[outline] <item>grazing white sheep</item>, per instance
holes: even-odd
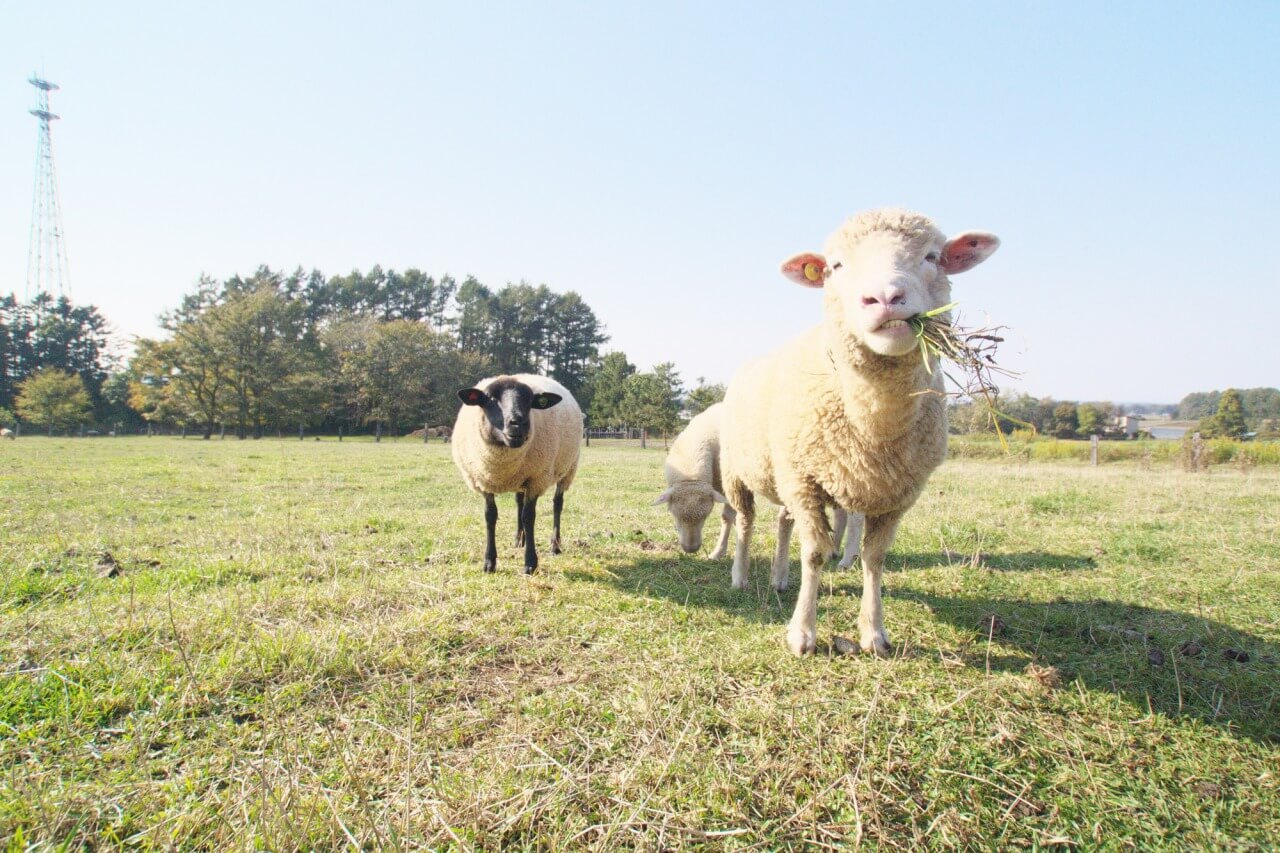
[[[11,440],[15,440],[16,438],[15,433],[7,427],[5,428],[0,428],[0,438],[7,438]]]
[[[664,466],[667,487],[653,503],[667,505],[675,521],[681,549],[694,554],[701,546],[705,522],[716,503],[722,504],[721,529],[717,544],[708,557],[716,560],[726,554],[736,514],[723,495],[719,458],[720,448],[719,434],[722,404],[717,402],[693,418],[672,444]],[[837,507],[833,512],[834,540],[838,550],[846,529],[849,533],[839,567],[849,569],[858,555],[862,530],[862,515],[848,512]],[[792,528],[791,518],[785,509],[779,515],[775,562],[789,560],[789,545]]]
[[[498,512],[494,494],[516,492],[517,509],[517,542],[525,547],[525,573],[533,573],[539,564],[533,537],[538,498],[554,485],[552,554],[561,553],[561,517],[565,492],[573,481],[578,465],[584,415],[569,390],[550,378],[529,374],[491,377],[457,393],[463,404],[452,431],[452,456],[468,487],[484,495],[487,538],[483,570],[495,572],[497,557],[495,535]]]
[[[667,487],[653,503],[666,504],[675,521],[681,549],[693,554],[701,548],[704,524],[716,503],[723,504],[720,535],[716,546],[709,556],[712,560],[726,555],[735,515],[722,493],[720,466],[720,420],[722,405],[717,402],[693,418],[672,444],[665,461],[664,472]]]
[[[724,493],[737,513],[737,546],[733,567],[733,586],[745,588],[756,494],[782,505],[794,519],[801,545],[802,578],[796,608],[786,634],[788,648],[798,656],[814,651],[816,643],[816,602],[821,568],[834,549],[824,507],[830,505],[865,514],[862,554],[864,583],[859,622],[861,648],[883,656],[891,649],[884,627],[880,586],[885,557],[901,518],[918,497],[929,475],[945,456],[947,429],[941,370],[925,368],[909,318],[951,302],[949,275],[970,269],[985,260],[1000,244],[994,235],[972,231],[947,240],[927,217],[894,208],[863,213],[849,220],[828,239],[823,254],[805,253],[786,260],[782,273],[796,283],[825,290],[822,324],[764,357],[744,365],[729,385],[722,414],[721,459]],[[788,586],[787,562],[775,560],[771,583],[779,590]]]

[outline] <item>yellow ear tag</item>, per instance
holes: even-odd
[[[813,262],[807,262],[802,269],[807,280],[817,282],[821,277],[821,272],[819,266]]]

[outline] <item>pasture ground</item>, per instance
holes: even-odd
[[[666,510],[649,505],[661,488],[662,451],[591,446],[566,504],[564,556],[548,554],[550,506],[540,507],[541,572],[520,575],[511,498],[501,501],[499,573],[482,575],[482,501],[464,490],[444,444],[26,438],[0,444],[0,835],[12,850],[61,847],[222,849],[629,848],[926,847],[1269,848],[1280,832],[1280,468],[1220,468],[1196,475],[1165,465],[950,460],[903,524],[884,581],[892,660],[831,654],[832,635],[855,637],[861,573],[828,571],[818,614],[822,654],[796,661],[781,644],[794,596],[767,589],[771,513],[758,526],[752,591],[729,590],[727,562],[678,554]]]

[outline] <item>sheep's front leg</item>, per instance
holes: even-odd
[[[784,506],[779,511],[777,530],[777,542],[771,570],[771,585],[773,589],[780,592],[788,588],[789,574],[790,539],[794,523],[794,518]]]
[[[515,493],[516,511],[516,515],[515,548],[523,547],[525,543],[524,530],[524,514],[525,496],[523,492],[518,491]]]
[[[859,618],[860,644],[863,651],[872,652],[879,656],[887,656],[891,650],[891,645],[883,623],[883,608],[881,590],[881,580],[886,554],[893,541],[902,513],[898,512],[877,516],[868,516],[865,520],[865,531],[862,554],[864,579]]]
[[[536,508],[538,497],[530,495],[525,497],[523,508],[523,537],[525,552],[524,570],[525,574],[532,574],[538,568],[538,558],[536,550],[534,535],[534,527],[536,519]]]
[[[859,556],[864,524],[863,514],[850,511],[847,515],[847,537],[845,541],[843,558],[839,561],[839,567],[845,569],[851,568]],[[838,547],[839,538],[837,537],[836,542]]]
[[[498,511],[495,496],[491,493],[485,493],[486,548],[483,566],[483,571],[491,573],[496,571],[497,550],[496,545],[496,528],[498,517]]]
[[[749,582],[749,551],[754,519],[754,494],[743,484],[739,483],[732,487],[732,492],[729,496],[737,513],[736,522],[737,541],[732,569],[732,588],[737,589],[746,589]]]
[[[826,516],[821,506],[799,508],[795,514],[795,522],[799,529],[801,552],[801,584],[794,613],[788,627],[786,638],[788,648],[794,655],[801,656],[814,652],[816,647],[816,605],[822,568],[834,550]]]
[[[731,506],[726,503],[723,507],[721,515],[721,526],[719,538],[715,547],[709,555],[709,559],[718,559],[723,557],[727,554],[728,544],[736,518],[736,514]]]
[[[553,534],[551,542],[551,554],[556,555],[562,553],[561,530],[561,518],[564,502],[564,493],[558,486],[553,499]]]

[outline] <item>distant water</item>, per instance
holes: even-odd
[[[1148,429],[1154,439],[1163,439],[1170,440],[1183,438],[1188,431],[1187,427],[1152,427]]]

